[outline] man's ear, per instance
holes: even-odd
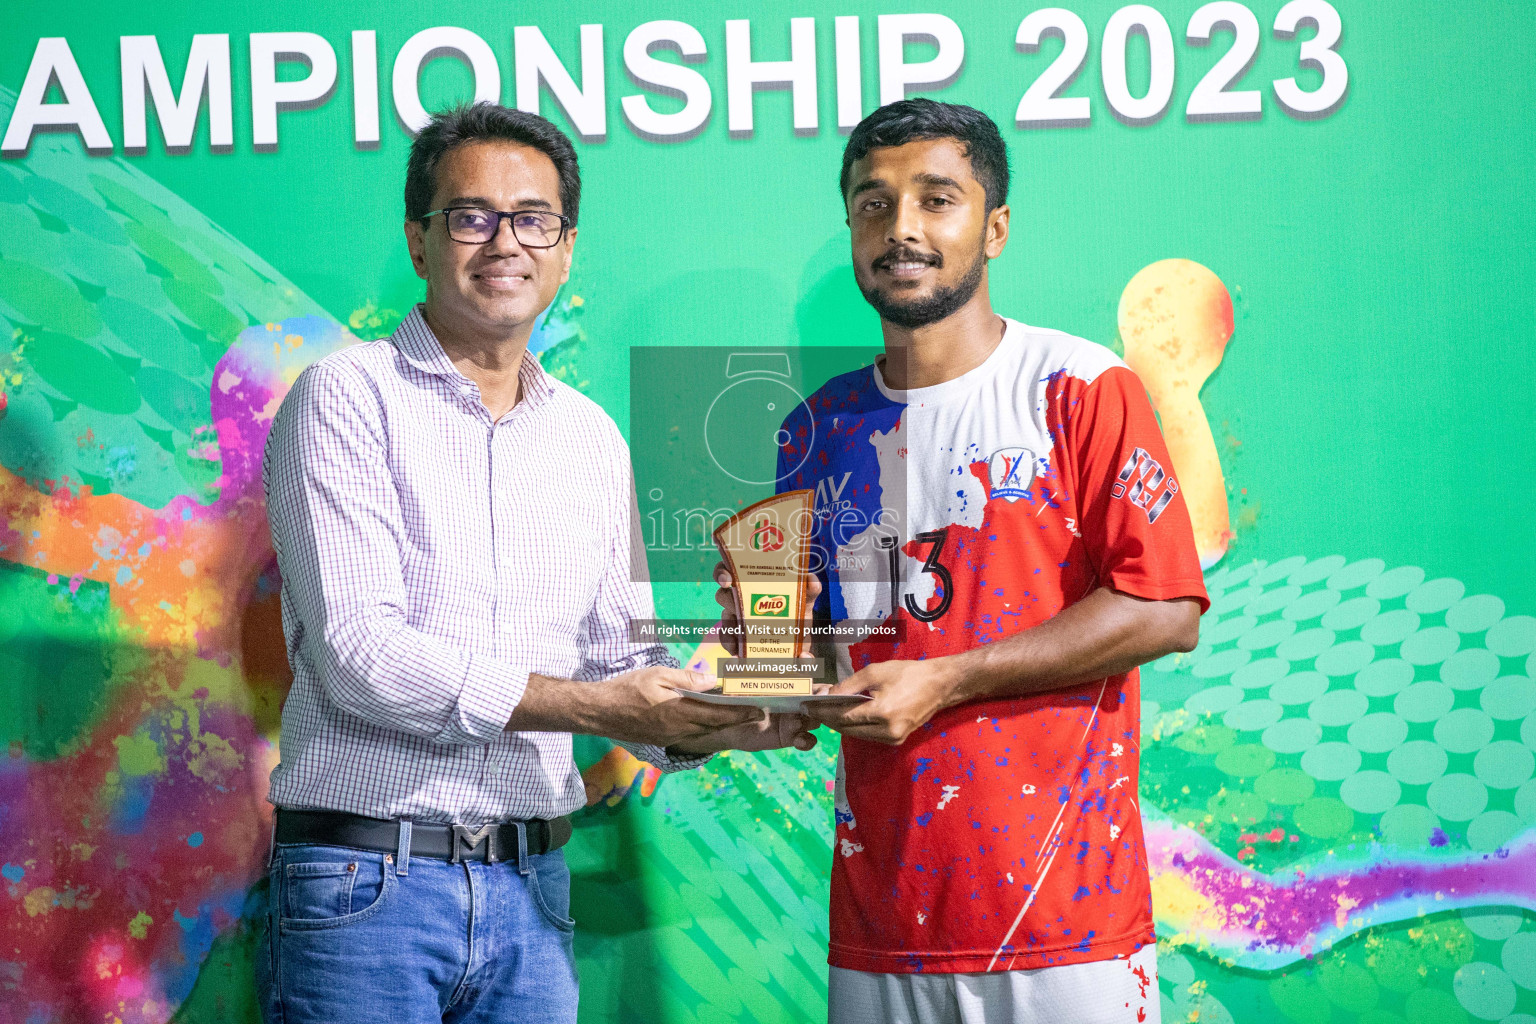
[[[567,243],[564,248],[562,284],[569,280],[573,258],[573,254],[577,233],[577,229],[573,227],[567,231]]]
[[[1010,209],[1007,205],[1003,205],[989,212],[985,248],[986,257],[994,259],[1001,255],[1007,243],[1009,232]]]
[[[418,220],[406,220],[403,225],[409,252],[414,269],[418,277],[424,280],[428,279],[425,251],[426,244],[424,234],[425,228],[422,222]]]

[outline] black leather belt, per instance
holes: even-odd
[[[519,850],[518,825],[524,826],[527,854],[538,855],[561,848],[572,836],[572,824],[567,816],[554,819],[531,819],[493,823],[473,829],[466,826],[412,821],[409,848],[412,857],[428,857],[456,863],[467,859],[481,859],[488,863],[517,859]],[[399,848],[400,822],[370,818],[343,812],[277,809],[275,839],[277,844],[306,844],[342,846],[394,854]]]

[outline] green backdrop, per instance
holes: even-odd
[[[795,128],[789,89],[758,88],[752,133],[729,130],[725,21],[749,16],[757,60],[788,60],[794,5],[530,3],[508,8],[439,3],[129,5],[13,5],[0,38],[0,121],[10,122],[42,39],[64,37],[113,147],[108,154],[71,132],[41,131],[0,160],[0,723],[0,1021],[249,1020],[252,902],[266,839],[265,788],[285,674],[256,461],[274,403],[301,367],[351,339],[383,336],[420,295],[399,227],[407,135],[390,104],[394,56],[421,29],[452,25],[478,34],[499,64],[503,101],[517,101],[514,27],[537,26],[580,85],[580,25],[601,24],[607,134],[578,142],[585,187],[574,274],[533,341],[546,363],[629,426],[629,351],[637,345],[877,345],[879,326],[854,289],[836,180],[841,149],[834,16],[858,16],[863,110],[880,95],[878,17],[923,12],[950,18],[964,39],[964,65],[921,93],[980,106],[1002,125],[1014,165],[1012,244],[991,271],[999,311],[1120,348],[1116,304],[1134,274],[1160,259],[1190,259],[1214,271],[1232,298],[1236,331],[1200,398],[1215,435],[1231,509],[1231,547],[1208,575],[1214,603],[1197,650],[1145,670],[1142,798],[1157,896],[1164,1020],[1368,1021],[1536,1020],[1536,884],[1529,870],[1536,813],[1536,595],[1530,532],[1536,209],[1536,86],[1516,59],[1536,46],[1536,22],[1518,4],[1338,3],[1348,93],[1320,117],[1287,113],[1272,81],[1324,87],[1297,55],[1315,27],[1276,34],[1277,0],[1253,3],[1258,52],[1237,88],[1261,93],[1257,118],[1190,120],[1188,97],[1235,38],[1224,29],[1204,48],[1185,40],[1197,3],[1157,3],[1173,57],[1159,56],[1156,27],[1129,36],[1124,59],[1131,98],[1173,73],[1167,110],[1140,123],[1113,110],[1101,45],[1115,5],[1079,0],[1087,56],[1063,96],[1089,98],[1086,126],[1019,127],[1019,98],[1064,48],[1053,36],[1032,53],[1014,41],[1029,6],[964,1],[906,9],[853,1],[814,21],[817,128]],[[585,1021],[801,1021],[823,1017],[833,741],[808,754],[729,755],[690,775],[659,780],[594,740],[578,744],[592,799],[570,847]],[[145,153],[124,150],[120,39],[155,35],[176,90],[195,34],[229,34],[233,144],[212,148],[206,101],[190,151],[168,153],[152,105]],[[713,97],[702,127],[666,142],[630,127],[623,97],[643,94],[660,114],[684,107],[625,69],[624,39],[652,18],[692,25],[707,53],[690,63]],[[329,98],[279,112],[276,149],[253,143],[251,34],[314,32],[335,48],[338,83]],[[355,145],[352,32],[376,32],[380,142]],[[419,77],[428,108],[471,93],[464,62],[438,58]],[[1242,909],[1255,892],[1305,907],[1305,927],[1276,938]],[[713,586],[659,583],[658,604],[672,618],[708,615]],[[913,64],[954,50],[914,38],[903,52]],[[43,98],[76,100],[66,69]],[[569,124],[546,87],[542,112]]]

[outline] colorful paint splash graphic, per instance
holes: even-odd
[[[42,135],[25,160],[0,164],[0,644],[6,752],[0,763],[0,1022],[251,1021],[251,913],[270,820],[265,795],[286,672],[258,460],[271,415],[300,368],[338,346],[386,332],[395,314],[369,306],[339,325],[262,260],[166,190],[120,161],[85,159],[74,140]],[[1151,265],[1125,288],[1118,322],[1127,357],[1153,391],[1191,504],[1214,603],[1198,649],[1145,670],[1143,790],[1159,932],[1164,1020],[1405,1021],[1497,1020],[1530,1024],[1536,980],[1531,824],[1536,821],[1536,621],[1455,582],[1368,558],[1298,558],[1215,568],[1233,542],[1221,465],[1198,394],[1233,336],[1231,298],[1209,269],[1177,259]],[[580,742],[590,801],[571,848],[585,1021],[814,1020],[823,1009],[833,743],[807,755],[727,754],[691,776],[667,779],[599,741]],[[572,295],[542,327],[534,348],[577,385],[580,299]]]

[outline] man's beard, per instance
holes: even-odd
[[[883,292],[876,287],[859,284],[862,294],[883,320],[908,330],[930,325],[945,319],[970,301],[979,287],[988,261],[983,248],[966,275],[954,285],[940,286],[927,296],[910,300],[902,300]],[[942,258],[936,254],[930,256],[899,248],[877,259],[876,264],[898,257],[921,260],[937,267],[942,265]]]

